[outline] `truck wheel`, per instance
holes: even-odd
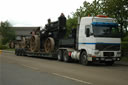
[[[90,65],[90,63],[87,59],[87,53],[84,51],[83,51],[80,57],[80,63],[84,65]]]
[[[66,50],[65,49],[63,54],[64,58],[65,63],[66,62],[70,62],[71,58],[72,57],[68,56],[68,51]]]
[[[63,52],[64,51],[60,50],[59,49],[57,57],[59,61],[63,61]]]
[[[108,66],[112,66],[114,63],[114,61],[109,61],[104,63]]]

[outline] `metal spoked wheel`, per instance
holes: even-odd
[[[30,48],[31,52],[38,52],[40,49],[40,39],[38,35],[35,35],[31,37],[30,42]]]
[[[54,49],[54,47],[55,43],[53,38],[49,37],[48,37],[45,42],[44,47],[45,52],[48,53],[52,52]]]
[[[9,44],[9,48],[15,48],[15,43],[12,41],[10,41]]]
[[[25,48],[26,46],[26,42],[25,37],[22,37],[21,46],[21,48]]]

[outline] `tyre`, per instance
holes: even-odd
[[[19,54],[20,50],[21,49],[17,49],[17,56],[21,55]]]
[[[114,63],[114,61],[109,61],[104,63],[108,66],[112,66]]]
[[[63,54],[64,58],[65,63],[66,62],[70,62],[71,58],[72,57],[68,56],[68,51],[66,50],[65,49]]]
[[[81,54],[80,59],[80,63],[84,65],[90,65],[91,61],[90,63],[87,59],[87,54],[84,50]]]
[[[22,49],[19,49],[19,53],[18,51],[20,57],[21,55],[22,57]]]
[[[25,56],[26,52],[25,54],[25,49],[23,49],[23,51],[22,55]]]
[[[25,55],[23,53],[23,49],[21,49],[21,51],[19,52],[21,52],[20,56],[21,56]]]
[[[23,54],[23,49],[19,49],[19,56],[22,56]]]
[[[63,61],[63,52],[64,51],[60,50],[59,49],[57,57],[58,61]]]

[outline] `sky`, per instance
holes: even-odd
[[[75,10],[84,4],[82,3],[86,0],[0,0],[0,21],[4,21],[8,20],[13,26],[42,26],[42,27],[47,23],[47,19],[51,18],[51,21],[56,21],[62,12],[63,13],[64,13],[66,17],[69,15],[71,15],[71,13],[77,11]],[[85,1],[91,2],[94,0],[87,0]]]

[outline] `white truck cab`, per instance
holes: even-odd
[[[95,17],[85,17],[81,18],[78,33],[78,39],[77,43],[78,49],[76,49],[80,51],[81,52],[72,52],[71,58],[76,58],[80,60],[82,64],[88,65],[89,63],[97,61],[106,63],[107,65],[111,65],[115,62],[113,61],[118,61],[120,60],[121,52],[120,47],[120,43],[121,43],[119,30],[118,25],[119,24],[115,23],[114,19],[106,17],[107,16],[99,16]],[[75,53],[77,57],[74,57]]]

